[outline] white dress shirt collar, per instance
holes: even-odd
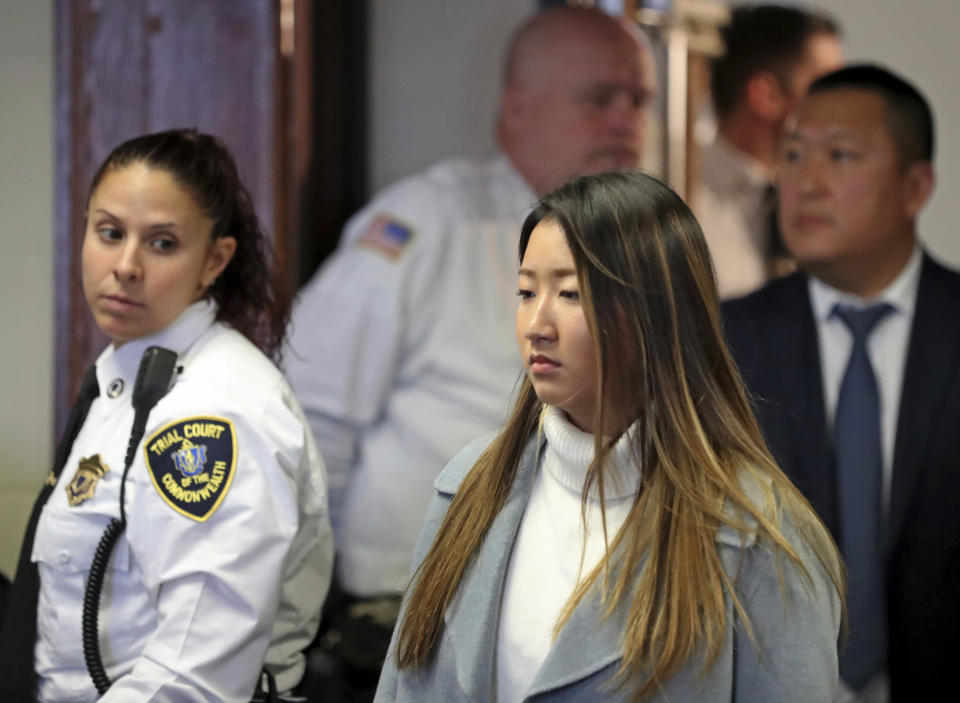
[[[809,277],[809,287],[814,317],[818,324],[828,320],[835,305],[839,303],[859,308],[881,302],[886,302],[893,306],[896,314],[902,314],[911,319],[915,306],[922,261],[922,249],[916,245],[906,264],[896,278],[884,289],[869,299],[864,299],[850,293],[841,291],[812,276]]]
[[[176,320],[163,329],[151,334],[125,343],[118,348],[113,344],[109,344],[96,361],[98,380],[102,392],[109,384],[118,383],[113,387],[122,389],[115,394],[110,394],[110,398],[120,398],[124,385],[130,391],[144,351],[151,346],[159,346],[172,350],[181,356],[214,322],[218,309],[217,304],[211,300],[200,300],[187,307]]]

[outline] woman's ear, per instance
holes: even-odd
[[[222,237],[213,241],[207,256],[201,278],[203,288],[209,288],[227,266],[236,252],[237,242],[234,237]]]

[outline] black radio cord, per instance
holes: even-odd
[[[149,409],[136,411],[128,445],[120,489],[120,519],[112,518],[99,542],[92,561],[84,594],[82,617],[82,637],[85,661],[88,671],[99,694],[104,695],[112,684],[106,674],[100,651],[98,619],[100,597],[110,556],[118,539],[126,528],[125,503],[125,482],[137,448],[144,433]]]
[[[82,617],[82,641],[86,666],[99,695],[104,695],[111,685],[104,667],[100,650],[98,621],[100,597],[110,557],[116,543],[126,527],[125,500],[125,482],[136,452],[145,431],[147,420],[152,407],[171,387],[177,370],[176,365],[177,356],[174,352],[157,347],[150,347],[142,358],[133,393],[133,402],[135,414],[126,454],[120,488],[120,519],[112,518],[99,542],[92,561],[84,594]]]
[[[84,594],[82,618],[82,634],[84,657],[88,671],[99,694],[104,695],[112,684],[106,674],[101,655],[99,643],[98,622],[99,601],[109,558],[117,540],[125,529],[125,523],[113,517],[108,525],[98,544],[91,566]]]

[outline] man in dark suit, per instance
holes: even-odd
[[[755,401],[758,418],[774,456],[815,507],[839,544],[849,568],[850,637],[841,654],[841,675],[847,690],[862,701],[938,701],[940,683],[950,678],[960,635],[960,275],[936,263],[917,243],[915,221],[933,190],[933,119],[928,103],[910,83],[878,66],[860,65],[841,69],[814,81],[785,133],[779,162],[780,224],[786,245],[801,271],[723,307],[728,342]]]

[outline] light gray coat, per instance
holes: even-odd
[[[697,657],[667,681],[652,701],[676,703],[818,703],[831,701],[838,677],[836,644],[841,617],[839,599],[825,571],[791,525],[783,525],[785,535],[801,556],[813,579],[814,588],[783,558],[783,589],[782,593],[776,562],[765,543],[725,528],[718,531],[717,542],[728,575],[737,582],[738,596],[747,611],[758,645],[755,649],[727,596],[727,626],[719,656],[705,673]],[[420,670],[397,670],[394,657],[397,634],[395,630],[374,703],[493,702],[496,696],[495,663],[500,604],[509,559],[536,472],[537,441],[530,440],[508,500],[495,519],[473,564],[467,570],[454,601],[445,614],[443,633],[430,665]],[[622,607],[606,620],[594,599],[584,597],[550,649],[524,700],[555,703],[629,700],[624,690],[609,688],[621,658],[621,635],[626,609]],[[440,473],[414,556],[415,567],[423,559],[462,480],[491,439],[487,437],[468,446]]]

